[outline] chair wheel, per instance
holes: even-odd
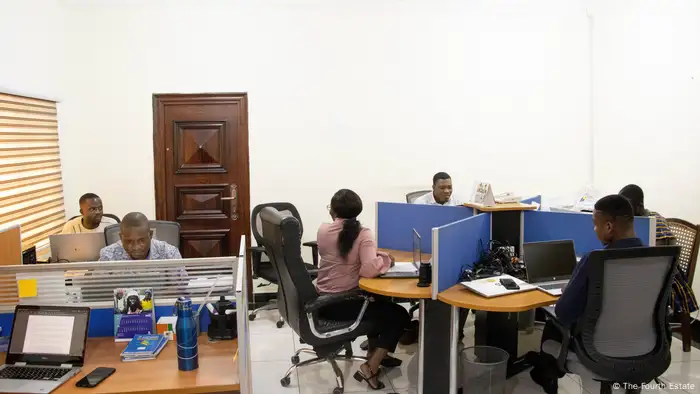
[[[342,388],[338,387],[337,387],[333,389],[333,394],[343,394],[344,390]]]
[[[296,355],[291,357],[291,362],[293,365],[297,365],[300,361],[300,357]]]
[[[290,385],[291,379],[290,377],[285,377],[280,380],[280,383],[282,387],[288,387]]]
[[[256,314],[252,313],[250,314],[249,315],[249,319],[250,321],[254,321],[256,317]]]
[[[284,321],[277,321],[276,323],[276,327],[278,328],[282,328],[284,325]]]
[[[360,345],[360,349],[364,351],[367,351],[369,347],[368,340],[364,340]]]

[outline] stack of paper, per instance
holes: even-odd
[[[129,361],[152,360],[156,358],[156,357],[165,346],[169,340],[163,335],[147,335],[139,334],[134,336],[125,349],[121,354],[122,361]]]

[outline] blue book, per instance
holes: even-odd
[[[145,335],[137,334],[129,343],[121,355],[123,361],[130,361],[154,359],[166,345],[168,340],[164,335]]]

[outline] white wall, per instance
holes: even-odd
[[[646,206],[668,217],[679,217],[700,224],[700,157],[697,152],[700,141],[700,3],[696,0],[646,1],[601,0],[594,6],[593,51],[593,118],[595,165],[594,177],[596,185],[608,192],[616,192],[627,183],[636,183],[644,189]],[[700,294],[700,276],[696,275],[694,286],[696,294]]]
[[[55,100],[61,98],[63,66],[63,13],[58,1],[50,0],[0,0],[0,91],[4,92]]]
[[[94,191],[104,196],[107,211],[122,214],[135,209],[154,217],[152,93],[249,92],[251,205],[274,200],[287,200],[298,206],[308,230],[304,238],[314,238],[317,226],[327,218],[326,205],[337,188],[353,188],[364,198],[366,208],[361,220],[373,227],[375,201],[403,201],[405,192],[428,187],[436,171],[450,171],[463,197],[477,178],[495,183],[496,192],[512,190],[525,194],[577,189],[591,177],[589,130],[589,38],[587,16],[579,1],[428,1],[370,0],[338,1],[201,1],[193,2],[64,0],[69,47],[66,100],[62,110],[62,149],[67,199],[76,200],[83,192]]]

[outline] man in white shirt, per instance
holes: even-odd
[[[105,227],[117,223],[117,221],[111,218],[103,216],[103,205],[100,197],[93,193],[85,193],[79,200],[80,210],[81,216],[77,217],[66,222],[62,230],[62,234],[88,233],[95,232],[103,232]]]
[[[438,172],[433,177],[432,192],[419,197],[413,201],[413,204],[433,205],[454,206],[464,205],[452,196],[453,191],[451,178],[446,172]]]

